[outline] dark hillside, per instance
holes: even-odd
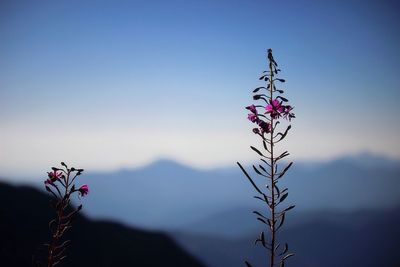
[[[130,228],[117,223],[89,220],[83,216],[79,216],[76,220],[74,226],[68,234],[72,242],[68,250],[68,257],[62,266],[143,266],[180,266],[184,267],[191,266],[203,266],[197,260],[186,253],[166,235],[161,233],[143,231]],[[27,187],[15,187],[0,183],[0,252],[1,266],[32,266],[32,254],[38,255],[38,249],[40,245],[48,241],[49,233],[47,226],[54,213],[49,206],[49,197],[37,190]]]

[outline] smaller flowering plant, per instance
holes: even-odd
[[[66,231],[67,230],[72,227],[72,222],[78,212],[82,209],[82,205],[79,206],[72,210],[70,204],[72,195],[76,194],[81,197],[88,195],[89,191],[88,185],[84,184],[77,188],[75,184],[75,179],[83,173],[83,169],[68,168],[68,166],[63,162],[61,162],[62,168],[53,167],[51,172],[47,172],[47,178],[44,182],[46,190],[52,194],[54,198],[51,202],[52,206],[55,210],[56,214],[56,218],[49,222],[49,226],[51,234],[51,239],[49,244],[44,244],[48,247],[47,266],[50,267],[54,266],[62,261],[65,257],[66,246],[69,242],[69,240],[62,242],[63,236]]]

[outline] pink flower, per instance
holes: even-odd
[[[81,196],[84,196],[88,194],[89,193],[89,189],[88,185],[85,184],[81,186],[78,190]]]
[[[248,114],[248,118],[251,122],[255,123],[254,122],[258,123],[259,119],[258,117],[258,113],[255,105],[250,105],[252,106],[248,106],[245,108],[249,110],[253,113]]]
[[[252,123],[253,121],[253,123],[258,121],[259,120],[257,115],[252,113],[248,114],[248,118]]]
[[[257,115],[258,113],[257,114],[257,110],[255,106],[256,105],[250,105],[252,106],[247,106],[246,109],[250,110],[253,114]]]
[[[57,170],[53,170],[53,172],[47,172],[49,179],[48,178],[45,182],[46,186],[48,184],[52,184],[58,180],[62,175],[62,173],[61,172],[57,172]]]
[[[269,103],[266,107],[266,113],[269,113],[270,115],[273,119],[278,118],[279,118],[282,112],[284,112],[284,106],[282,106],[280,101],[276,99],[272,100],[270,100],[270,105]]]
[[[267,122],[263,121],[260,120],[258,124],[259,125],[261,130],[261,134],[268,133],[272,132],[271,131],[271,124]]]
[[[294,108],[289,105],[288,105],[284,107],[283,116],[285,119],[289,119],[289,121],[293,118],[295,117],[294,113],[291,113],[291,112],[293,109]]]

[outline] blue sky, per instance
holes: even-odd
[[[0,7],[0,176],[38,175],[62,160],[88,169],[103,170],[140,166],[158,158],[169,158],[201,168],[228,166],[239,160],[251,162],[256,156],[247,148],[258,141],[253,135],[243,107],[251,103],[251,89],[260,86],[258,76],[266,67],[266,50],[271,47],[287,82],[284,86],[287,97],[295,107],[297,118],[293,122],[293,130],[284,145],[295,160],[319,160],[364,151],[400,158],[398,106],[400,58],[399,4],[394,1],[1,1]]]

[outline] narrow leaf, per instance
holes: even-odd
[[[280,99],[284,102],[288,102],[288,99],[285,98],[281,96],[276,97]]]
[[[279,201],[280,202],[282,202],[287,198],[288,194],[289,193],[285,193],[284,196],[283,194]]]
[[[284,248],[282,252],[282,253],[279,254],[279,256],[283,255],[284,254],[288,251],[288,245],[289,244],[285,243]]]
[[[277,198],[279,198],[281,193],[280,190],[276,184],[276,182],[273,183],[275,190],[276,188],[277,194]]]
[[[278,177],[278,178],[282,177],[291,166],[292,166],[293,162],[290,162],[283,170]]]
[[[285,213],[282,213],[281,218],[281,220],[279,226],[278,225],[277,230],[283,225],[285,218]]]
[[[264,159],[259,159],[270,167],[272,166]]]
[[[267,143],[264,139],[263,141],[263,146],[266,151],[270,152],[270,150],[268,148]]]
[[[287,156],[291,154],[288,153],[288,151],[286,151],[284,152],[278,156],[275,160],[276,161],[278,161]]]
[[[282,133],[278,133],[276,137],[280,135],[281,137],[275,142],[278,142],[286,137],[286,136],[288,132],[291,128],[291,126],[290,124],[282,135]]]
[[[282,258],[283,261],[292,256],[296,254],[293,253],[290,253],[286,255]]]
[[[254,196],[254,198],[261,200],[264,202],[266,201],[262,198],[258,196]]]
[[[260,170],[261,169],[266,173],[268,173],[265,168],[261,165],[259,165]]]
[[[253,92],[254,93],[258,92],[260,89],[268,89],[265,87],[258,87],[254,89]]]
[[[268,223],[263,219],[258,217],[257,220],[258,220],[265,224],[270,224]],[[267,220],[268,220],[268,219],[267,218]]]
[[[255,211],[253,211],[253,213],[263,218],[268,219],[266,217],[259,212]]]
[[[265,236],[264,237],[264,232],[261,232],[260,238],[262,243],[264,247],[266,247]]]
[[[252,165],[254,170],[255,170],[256,173],[262,176],[265,176],[253,165]]]
[[[252,146],[249,147],[261,156],[264,157],[265,157],[258,149]]]
[[[253,181],[246,171],[245,170],[238,161],[237,163],[241,169],[242,171],[249,180],[253,186],[256,190],[258,192],[261,194],[263,194],[262,192]]]
[[[284,209],[282,212],[286,212],[294,208],[295,206],[296,205],[293,205],[289,206],[289,207]]]

